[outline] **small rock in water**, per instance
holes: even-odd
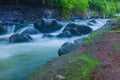
[[[65,77],[62,75],[56,75],[54,80],[65,80]]]
[[[47,34],[43,34],[42,38],[53,38],[54,36],[50,34],[46,33]]]
[[[28,42],[32,40],[31,36],[30,36],[27,34],[13,34],[13,35],[9,37],[9,42]]]

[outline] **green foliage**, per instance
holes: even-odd
[[[71,14],[69,13],[73,14],[71,13],[77,13],[75,14],[80,13],[86,14],[88,12],[88,8],[89,4],[88,6],[88,0],[61,0],[61,4],[63,12],[64,17],[66,14]]]
[[[105,16],[109,15],[111,16],[115,14],[115,13],[119,13],[120,11],[120,0],[42,0],[42,4],[47,4],[47,6],[52,7],[50,8],[57,7],[62,9],[63,16],[65,17],[69,17],[71,13],[72,14],[84,14],[84,15],[89,11],[87,10],[91,10],[101,14],[105,17]]]
[[[99,64],[99,62],[90,58],[88,55],[79,55],[81,56],[73,57],[70,59],[76,61],[72,63],[67,65],[67,67],[66,74],[67,72],[66,79],[69,80],[89,80],[89,76],[92,70],[98,66]]]
[[[117,9],[116,3],[118,2],[115,2],[112,0],[107,1],[109,0],[89,0],[90,9],[98,12],[102,12],[100,13],[104,15],[102,16],[111,15],[112,15],[116,13]]]

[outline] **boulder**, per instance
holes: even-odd
[[[32,40],[31,36],[30,36],[27,34],[13,34],[13,35],[9,37],[9,42],[28,42]]]
[[[39,32],[37,29],[33,28],[29,28],[25,30],[21,33],[24,34],[30,34],[28,35],[38,34]]]
[[[64,43],[58,51],[58,55],[61,56],[65,54],[69,53],[75,50],[78,46],[75,44],[69,42],[65,42],[67,43]]]
[[[68,31],[70,32],[72,36],[78,36],[88,34],[91,32],[92,32],[92,30],[89,26],[85,25],[78,25],[74,23],[69,23],[65,28],[63,31],[63,32]]]
[[[34,27],[40,31],[42,33],[49,33],[60,30],[62,27],[62,26],[58,21],[50,19],[49,20],[47,19],[43,19],[42,18],[41,23],[37,23],[37,22],[34,23]]]
[[[2,35],[6,33],[7,33],[7,31],[0,23],[0,35]]]

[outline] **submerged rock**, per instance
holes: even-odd
[[[70,42],[65,42],[67,43],[64,43],[58,51],[58,55],[61,56],[65,54],[69,53],[75,50],[78,46],[77,45]]]
[[[9,37],[9,42],[28,42],[32,40],[32,37],[27,34],[13,34],[13,35]]]
[[[40,31],[42,33],[50,33],[56,31],[57,31],[62,28],[62,26],[58,21],[50,19],[51,20],[43,19],[42,18],[41,23],[36,23],[38,22],[34,23],[34,27]]]
[[[25,30],[21,33],[24,34],[30,34],[28,35],[38,34],[39,32],[37,29],[33,28],[29,28]]]
[[[51,38],[56,37],[50,34],[46,33],[44,34],[43,34],[42,38]]]

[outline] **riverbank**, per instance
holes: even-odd
[[[116,24],[115,22],[110,22],[100,29],[92,33],[89,38],[84,40],[82,46],[81,46],[76,50],[73,53],[65,55],[60,57],[56,60],[55,61],[46,63],[43,67],[37,70],[33,73],[29,79],[30,80],[119,80],[120,78],[119,76],[120,72],[120,53],[119,55],[120,49],[120,39],[119,41],[120,35],[119,31],[120,25],[120,24]]]

